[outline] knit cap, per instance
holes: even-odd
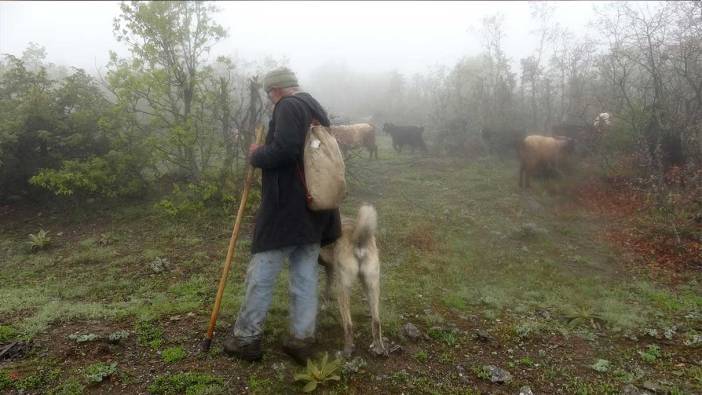
[[[280,67],[269,72],[264,76],[263,83],[263,87],[265,92],[269,92],[272,88],[280,88],[297,87],[298,83],[297,79],[294,73],[289,69],[285,67]]]

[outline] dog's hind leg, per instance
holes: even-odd
[[[350,300],[353,284],[358,275],[358,266],[355,259],[342,259],[339,260],[334,268],[334,280],[339,308],[344,332],[344,355],[349,356],[354,352],[353,329]]]
[[[322,294],[322,310],[326,310],[331,302],[332,300],[332,292],[334,277],[334,272],[332,264],[323,264],[325,269],[326,277],[326,285],[324,290]]]
[[[377,355],[387,355],[388,351],[383,342],[380,319],[379,306],[380,293],[379,272],[379,265],[377,260],[368,260],[361,266],[361,278],[368,302],[372,320],[372,335],[373,341],[370,347],[373,352]]]
[[[353,331],[351,313],[350,298],[351,288],[340,284],[337,290],[338,303],[343,325],[344,335],[344,349],[343,351],[345,356],[349,356],[354,352],[353,335]]]

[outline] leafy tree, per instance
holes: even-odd
[[[132,55],[131,60],[120,59],[112,52],[108,82],[121,107],[136,114],[142,128],[150,131],[152,147],[170,167],[176,167],[188,179],[194,181],[200,180],[211,165],[212,161],[223,144],[216,134],[212,121],[212,115],[206,105],[209,87],[206,83],[212,71],[203,66],[212,45],[225,37],[225,30],[211,19],[211,15],[215,10],[213,6],[200,2],[132,2],[121,4],[121,15],[114,20],[114,33],[118,41],[125,43]]]
[[[42,169],[56,169],[65,160],[75,160],[105,154],[109,147],[109,141],[97,125],[110,106],[102,95],[95,81],[82,70],[77,69],[69,76],[61,81],[48,78],[46,65],[43,61],[46,51],[31,44],[21,59],[7,54],[0,77],[0,109],[4,115],[0,123],[0,182],[4,196],[30,194],[28,180]]]

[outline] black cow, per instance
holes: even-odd
[[[425,154],[428,150],[421,134],[424,132],[424,127],[412,126],[398,126],[391,123],[385,123],[383,127],[383,131],[391,135],[394,149],[400,153],[404,145],[409,145],[412,149],[413,154],[416,148],[421,149]]]

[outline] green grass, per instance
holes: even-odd
[[[64,382],[50,391],[49,392],[50,395],[82,395],[85,391],[85,386],[81,382],[74,378],[75,379],[69,379]]]
[[[429,357],[428,356],[427,352],[423,350],[420,350],[414,354],[414,357],[418,362],[423,363],[427,362]]]
[[[136,324],[135,328],[135,332],[138,338],[138,343],[143,346],[147,346],[153,349],[158,349],[164,341],[164,333],[162,328],[156,323],[148,321],[141,321]]]
[[[162,359],[165,363],[170,364],[175,363],[182,360],[187,357],[186,351],[180,345],[175,347],[171,347],[163,350],[162,355]]]
[[[18,336],[18,332],[13,326],[7,325],[0,325],[0,343],[8,342],[9,341],[14,339]]]
[[[343,214],[354,217],[362,201],[375,204],[379,215],[378,243],[381,260],[381,315],[384,335],[397,340],[402,325],[408,320],[427,328],[435,352],[413,350],[408,356],[416,362],[449,363],[463,358],[451,352],[471,342],[446,327],[472,315],[491,323],[502,320],[496,331],[504,342],[528,342],[548,338],[553,333],[564,335],[603,332],[611,336],[650,327],[662,328],[702,312],[702,296],[699,279],[672,287],[625,267],[619,251],[601,241],[602,222],[580,209],[561,209],[572,197],[565,195],[568,180],[534,181],[531,191],[517,189],[516,162],[484,158],[472,161],[393,154],[383,136],[379,161],[354,161],[348,164],[350,193],[342,209]],[[155,211],[151,201],[89,212],[78,210],[55,217],[31,217],[0,229],[0,317],[0,342],[43,335],[59,324],[92,320],[133,324],[138,346],[156,350],[177,339],[167,339],[163,329],[171,316],[195,312],[199,321],[205,321],[210,311],[233,220],[233,213],[205,212],[186,218],[167,218]],[[250,244],[247,234],[241,239],[223,299],[218,332],[233,322],[242,298]],[[272,340],[288,331],[287,268],[277,281],[265,333]],[[184,374],[161,377],[153,386],[155,393],[185,393],[190,388],[221,388],[220,378]],[[371,334],[366,304],[357,284],[352,301],[352,312],[359,349],[367,348]],[[335,306],[319,315],[318,327],[328,333],[341,333],[338,313]],[[41,227],[51,233],[51,248],[32,253],[26,240]],[[608,390],[599,383],[571,383],[574,392]],[[147,264],[160,257],[170,263],[164,272],[154,273]],[[635,352],[650,352],[639,345],[630,351],[639,364],[655,369]],[[412,380],[399,372],[393,380],[406,384]],[[555,374],[554,380],[563,380],[563,374],[543,368],[545,374]],[[258,372],[251,383],[268,380],[266,374]],[[551,319],[540,318],[539,311],[548,311]],[[529,367],[528,361],[513,360],[521,366]],[[632,369],[613,360],[613,366]],[[341,347],[341,340],[335,340],[331,347]],[[690,331],[679,329],[681,339]],[[170,349],[163,351],[164,362]]]
[[[152,394],[175,395],[184,394],[191,395],[207,393],[211,394],[218,393],[224,393],[223,379],[218,377],[207,374],[194,372],[185,372],[168,375],[158,377],[153,383],[148,386],[148,391]]]

